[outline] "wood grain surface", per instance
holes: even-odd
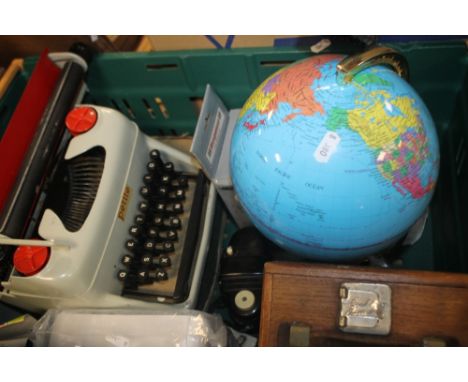
[[[391,346],[421,346],[424,338],[433,337],[445,339],[450,343],[468,346],[468,275],[436,272],[395,270],[357,267],[274,262],[265,264],[259,346],[287,346],[284,337],[286,328],[293,322],[302,322],[310,327],[310,345],[337,344],[359,344]],[[347,282],[383,283],[390,286],[392,294],[391,332],[386,336],[343,333],[338,326],[340,303],[339,291],[341,284]]]

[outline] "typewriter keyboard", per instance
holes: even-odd
[[[138,212],[128,230],[128,236],[123,244],[124,250],[121,260],[121,268],[116,275],[123,284],[123,296],[150,301],[175,303],[184,299],[187,294],[196,247],[203,207],[205,179],[201,172],[196,175],[190,175],[178,172],[171,161],[163,161],[158,150],[152,150],[149,154],[149,159],[139,192],[140,200],[138,206]]]

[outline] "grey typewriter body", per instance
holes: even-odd
[[[92,129],[70,139],[63,158],[70,184],[67,203],[59,212],[47,207],[40,218],[38,229],[40,239],[52,242],[47,263],[39,272],[28,276],[13,268],[9,278],[2,283],[1,299],[10,304],[30,310],[43,310],[54,307],[123,308],[129,307],[157,309],[192,308],[196,301],[208,248],[216,195],[214,187],[206,181],[192,157],[142,133],[136,124],[117,111],[102,107],[90,106],[97,112],[97,121]]]

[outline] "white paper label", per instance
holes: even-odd
[[[333,132],[327,132],[324,136],[314,153],[314,157],[318,162],[323,163],[327,163],[336,150],[339,144],[340,140],[339,135]]]
[[[206,156],[211,163],[212,163],[214,155],[220,142],[221,130],[223,127],[225,116],[220,108],[218,108],[215,117],[214,125],[206,152]]]

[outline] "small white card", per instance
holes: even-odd
[[[316,149],[314,153],[314,157],[318,162],[322,163],[326,163],[330,160],[332,156],[336,151],[341,139],[337,133],[333,132],[327,132],[322,139],[320,143]]]

